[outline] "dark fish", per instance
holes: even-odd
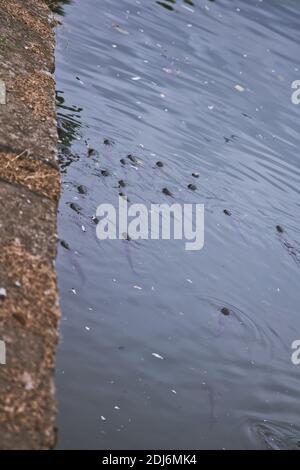
[[[168,195],[166,196],[170,196],[172,197],[173,195],[169,189],[165,187],[165,188],[162,189],[163,194]]]
[[[97,225],[99,223],[99,219],[95,216],[92,216],[92,221]]]
[[[62,247],[68,250],[70,250],[70,246],[69,245],[65,240],[61,240],[60,243]]]
[[[71,204],[70,202],[70,208],[75,211],[75,212],[79,214],[81,211],[81,207],[77,204],[72,202]]]
[[[127,157],[131,162],[137,164],[135,163],[139,163],[138,162],[137,158],[133,155],[132,154],[128,154]]]
[[[95,150],[92,148],[88,148],[88,155],[89,157],[95,154]]]
[[[87,188],[84,186],[83,185],[79,185],[77,188],[79,193],[82,194],[87,194]]]
[[[124,232],[122,235],[123,239],[127,241],[131,241],[131,238],[128,233]]]
[[[282,226],[281,225],[277,225],[276,228],[277,232],[281,234],[284,233],[284,230]]]
[[[104,145],[110,146],[114,144],[114,141],[111,139],[105,138],[103,141]]]
[[[220,311],[221,311],[221,313],[225,316],[229,316],[230,314],[230,310],[226,307],[222,307]]]

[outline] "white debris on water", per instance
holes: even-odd
[[[85,329],[88,331],[90,331],[90,327],[86,326],[85,325]]]
[[[142,287],[138,286],[139,285],[134,285],[133,288],[138,290],[142,290]]]
[[[75,289],[73,288],[72,287],[71,292],[75,295],[77,295],[77,293]]]
[[[116,410],[120,410],[120,407],[116,405],[117,406],[114,406],[115,411]]]
[[[172,389],[171,391],[173,394],[177,394],[176,390]]]
[[[106,421],[106,418],[102,415],[101,414],[101,419],[102,421]]]
[[[137,81],[141,80],[141,77],[139,76],[135,76],[131,78],[133,81]]]
[[[81,227],[81,228],[83,232],[86,232],[86,228],[83,224]]]
[[[245,90],[246,89],[242,86],[238,84],[236,84],[234,88],[235,88],[236,91],[240,92],[244,92]]]
[[[158,359],[159,359],[163,360],[164,358],[164,357],[157,353],[152,353],[152,356]]]

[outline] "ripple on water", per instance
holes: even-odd
[[[257,421],[253,419],[245,425],[248,429],[251,441],[255,443],[256,448],[259,445],[266,449],[275,450],[300,450],[300,429],[291,424],[278,421],[271,421],[267,420],[261,421]]]

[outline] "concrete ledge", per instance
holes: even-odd
[[[0,296],[0,339],[6,342],[6,365],[0,365],[0,449],[48,449],[54,446],[56,437],[55,424],[56,407],[53,380],[56,347],[58,339],[59,308],[57,287],[54,263],[56,255],[56,214],[60,188],[60,181],[57,160],[57,139],[55,105],[55,84],[52,74],[54,70],[54,20],[44,0],[0,0],[0,59],[1,63],[0,78],[5,84],[6,94],[5,104],[0,104],[0,286],[5,295]]]

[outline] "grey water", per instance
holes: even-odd
[[[59,236],[62,241],[57,260],[62,311],[61,338],[57,359],[56,378],[58,402],[58,449],[300,449],[300,417],[299,412],[300,366],[292,364],[292,342],[300,338],[300,132],[300,107],[291,102],[292,82],[300,79],[300,4],[298,0],[161,0],[71,0],[60,3],[60,24],[57,29],[56,70],[62,192],[59,210]],[[186,251],[182,240],[98,240],[94,218],[99,203],[117,204],[120,191],[133,203],[200,203],[205,205],[205,242],[202,251]],[[134,154],[139,163],[131,162],[126,155]],[[161,189],[168,188],[174,197],[166,196]],[[188,187],[189,183],[197,187],[193,192]]]

